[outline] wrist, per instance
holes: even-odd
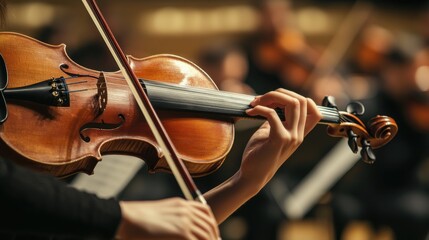
[[[139,236],[144,236],[142,235],[145,231],[143,227],[139,225],[139,219],[142,219],[142,215],[140,209],[142,203],[138,204],[139,208],[135,208],[137,202],[127,201],[120,201],[119,203],[121,210],[121,219],[115,235],[115,240],[128,239],[132,238],[134,234],[139,234]]]
[[[251,197],[252,197],[258,193],[265,185],[264,181],[262,181],[257,178],[247,175],[243,174],[241,170],[239,170],[233,177],[233,183],[236,187],[238,189]]]
[[[124,223],[125,219],[124,215],[127,210],[125,209],[126,207],[123,201],[120,201],[119,204],[121,211],[121,218],[118,227],[117,227],[114,239],[117,240],[118,240],[122,239],[121,235],[123,235],[124,227]]]

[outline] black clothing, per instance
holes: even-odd
[[[28,170],[16,165],[9,161],[0,159],[0,232],[8,234],[28,234],[44,236],[56,236],[77,237],[87,239],[113,239],[121,218],[121,212],[119,204],[115,199],[101,199],[94,195],[77,190],[68,186],[64,183],[50,176],[44,175]]]

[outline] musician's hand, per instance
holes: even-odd
[[[296,150],[310,130],[312,130],[322,117],[313,100],[306,98],[295,93],[284,89],[279,89],[257,97],[251,104],[254,107],[246,112],[251,116],[260,115],[268,119],[255,133],[249,141],[244,152],[240,172],[240,176],[244,181],[249,182],[260,189],[269,181],[278,169],[292,154]],[[282,122],[273,108],[280,108],[284,110],[286,121]]]
[[[218,227],[209,206],[195,201],[187,201],[180,198],[172,198],[168,199],[155,201],[120,202],[122,213],[122,219],[116,235],[118,239],[130,240],[137,239],[218,239],[219,233]]]

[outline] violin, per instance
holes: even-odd
[[[161,149],[157,144],[127,85],[120,72],[102,72],[86,68],[72,61],[67,54],[65,45],[50,45],[21,34],[3,31],[0,35],[0,108],[0,140],[1,154],[10,156],[20,163],[37,170],[61,177],[80,172],[91,173],[103,154],[119,154],[136,156],[144,160],[150,172],[169,171]],[[234,123],[243,118],[259,118],[248,116],[245,112],[254,96],[220,91],[206,73],[196,65],[186,59],[172,55],[157,55],[144,58],[128,57],[129,65],[140,80],[166,131],[169,135],[186,167],[193,176],[201,176],[211,173],[221,166],[234,141]],[[376,116],[365,125],[358,117],[364,107],[356,103],[349,105],[346,111],[339,111],[331,99],[326,97],[323,104],[318,107],[323,116],[320,124],[327,124],[327,133],[332,136],[349,138],[349,147],[356,153],[360,147],[363,160],[371,163],[376,159],[372,149],[379,148],[394,138],[398,129],[396,122],[388,116]],[[283,110],[277,109],[280,118],[284,118]]]

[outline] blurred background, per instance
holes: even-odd
[[[378,114],[392,116],[400,126],[397,137],[385,147],[374,150],[378,158],[373,165],[365,164],[338,139],[326,136],[326,126],[318,126],[263,190],[220,226],[224,239],[429,239],[429,7],[428,2],[415,0],[402,1],[398,0],[349,1],[339,0],[310,1],[264,0],[233,0],[203,1],[189,0],[137,1],[128,0],[116,1],[98,0],[100,6],[125,53],[140,58],[162,53],[176,54],[191,60],[207,72],[221,90],[254,95],[263,93],[280,87],[290,89],[312,98],[320,105],[324,96],[334,96],[339,109],[344,110],[349,102],[359,100],[365,105],[365,113],[360,117],[365,123]],[[80,1],[70,0],[57,1],[51,0],[39,1],[13,0],[8,3],[7,31],[19,32],[53,45],[64,43],[69,56],[82,66],[96,70],[113,71],[117,68],[89,17]],[[114,196],[122,200],[155,199],[181,195],[172,175],[162,173],[149,175],[140,160],[118,156],[108,156],[92,177],[74,184],[105,197]],[[261,122],[242,120],[236,124],[236,139],[230,154],[222,167],[216,173],[195,180],[203,192],[231,176],[238,168],[245,143]],[[102,164],[115,163],[110,169],[100,171]],[[98,176],[97,186],[88,187],[89,182]],[[100,193],[103,183],[108,192]],[[121,186],[110,187],[116,183],[121,182]]]

